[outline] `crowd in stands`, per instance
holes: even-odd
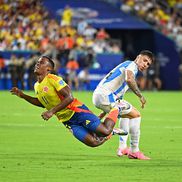
[[[120,41],[116,42],[111,39],[109,34],[103,29],[98,30],[93,27],[83,18],[79,20],[77,26],[73,26],[72,23],[73,12],[70,6],[65,7],[61,17],[61,21],[59,22],[49,17],[49,12],[45,9],[41,0],[28,0],[30,1],[22,0],[1,0],[0,3],[0,51],[8,50],[17,51],[25,51],[23,50],[35,51],[40,54],[44,54],[49,56],[56,62],[56,72],[62,67],[67,68],[67,76],[70,71],[68,68],[69,62],[74,60],[77,64],[76,70],[81,69],[98,68],[99,64],[95,58],[97,53],[121,53]],[[23,64],[24,69],[30,73],[34,64],[34,56],[33,56]],[[11,58],[10,64],[16,65],[16,61],[12,61],[20,58]],[[9,66],[10,73],[14,75],[16,71]],[[14,86],[16,84],[16,79],[12,81]],[[19,78],[16,74],[13,78]],[[30,74],[31,80],[34,77]],[[76,88],[78,87],[76,83]]]
[[[22,0],[21,1],[15,0],[16,1],[8,0],[1,0],[0,7],[0,50],[32,50],[51,55],[51,57],[59,61],[62,66],[66,66],[66,62],[68,61],[71,56],[78,56],[79,55],[73,54],[69,55],[70,51],[74,49],[76,54],[83,53],[86,55],[91,52],[94,54],[106,52],[113,53],[122,51],[118,44],[113,45],[109,35],[104,29],[97,30],[87,23],[85,19],[81,19],[76,28],[72,26],[72,18],[73,14],[72,9],[68,6],[66,6],[63,12],[61,22],[57,22],[55,19],[51,19],[48,11],[44,7],[41,0],[28,0],[30,1]],[[60,61],[61,57],[63,59]],[[73,59],[77,59],[76,57]]]
[[[180,79],[180,86],[182,89],[182,0],[165,0],[167,1],[154,0],[148,1],[150,0],[120,0],[121,10],[127,13],[130,13],[137,16],[141,18],[150,24],[159,31],[173,40],[176,44],[180,57],[181,62],[179,67]]]
[[[24,88],[22,75],[26,72],[28,73],[28,80],[29,88],[32,89],[32,83],[34,79],[33,68],[36,60],[41,53],[49,56],[55,60],[57,72],[63,66],[66,70],[66,78],[70,85],[74,84],[76,90],[79,88],[78,84],[79,84],[78,80],[82,80],[82,82],[89,83],[88,74],[88,68],[99,68],[99,65],[96,59],[96,54],[101,53],[120,53],[122,50],[120,41],[113,41],[110,36],[104,28],[96,29],[89,24],[84,18],[80,19],[76,26],[72,26],[73,12],[71,7],[67,5],[62,13],[60,23],[54,19],[50,18],[49,13],[43,5],[42,0],[28,0],[30,1],[22,0],[0,0],[0,51],[9,50],[14,50],[12,51],[21,50],[26,50],[38,52],[31,56],[26,62],[23,57],[18,57],[14,55],[11,56],[8,68],[12,78],[12,85],[16,87],[18,79],[21,83],[22,90]],[[161,12],[154,11],[153,2],[142,0],[142,6],[146,9],[140,8],[140,0],[126,0],[121,8],[125,11],[128,10],[151,20],[151,15],[147,13],[148,17],[144,14],[148,11],[156,12],[157,16],[162,16]],[[4,66],[3,59],[0,58],[0,69],[2,70]],[[182,23],[174,17],[175,24]],[[77,70],[82,68],[82,71],[79,76]],[[164,17],[168,17],[166,13]],[[155,16],[154,20],[156,20]]]
[[[121,0],[121,8],[124,12],[131,13],[138,16],[146,21],[158,30],[175,41],[181,55],[181,60],[182,58],[182,0],[169,0],[165,1],[155,0],[147,1],[149,0]]]

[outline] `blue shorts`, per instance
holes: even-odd
[[[86,112],[90,110],[84,105],[83,105],[78,108],[83,109],[83,111],[79,112],[75,112],[74,114],[69,121],[63,122],[64,125],[69,129],[70,129],[73,134],[78,140],[83,141],[84,141],[85,138],[87,134],[92,133],[94,133],[99,125],[100,125],[101,121],[100,120],[97,116],[90,112]]]

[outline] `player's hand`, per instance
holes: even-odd
[[[143,95],[142,97],[140,97],[141,106],[143,109],[146,103],[146,100]]]
[[[49,110],[50,111],[43,112],[41,115],[43,119],[47,121],[48,119],[49,121],[49,117],[50,119],[53,115],[53,112]]]
[[[19,89],[17,87],[13,87],[10,91],[12,95],[16,95],[21,98],[23,97],[23,92]]]

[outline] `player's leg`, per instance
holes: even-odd
[[[89,131],[94,132],[99,136],[105,137],[109,135],[110,135],[113,130],[114,127],[117,120],[117,117],[119,112],[118,108],[113,108],[108,114],[104,121],[105,122],[101,122],[99,118],[94,114],[92,113],[88,113],[84,112],[80,113],[79,117],[78,118],[79,122],[82,122],[82,125],[89,130]]]
[[[76,125],[71,127],[72,132],[75,137],[76,138],[83,143],[88,146],[92,147],[96,147],[101,145],[106,141],[109,139],[107,137],[103,137],[97,136],[98,135],[94,133],[89,131],[88,129],[83,126],[80,126]]]
[[[137,109],[133,107],[132,110],[132,112],[127,115],[132,118],[130,119],[129,123],[129,127],[130,139],[130,152],[128,156],[131,160],[132,159],[149,160],[150,158],[146,156],[140,151],[139,147],[140,135],[140,131],[141,117],[140,113]]]
[[[109,134],[111,134],[114,124],[112,120],[111,119],[116,120],[112,118],[117,118],[118,112],[118,110],[116,109],[111,112],[106,119],[105,124],[102,124],[100,120],[97,116],[90,112],[89,112],[88,108],[84,105],[82,105],[79,109],[83,110],[80,112],[76,112],[73,116],[69,121],[63,123],[73,134],[77,139],[89,146],[94,147],[98,146],[102,144],[108,139],[110,138]]]
[[[115,98],[114,94],[106,95],[102,92],[97,89],[96,89],[93,94],[93,99],[92,97],[93,103],[97,108],[102,110],[104,112],[100,114],[99,117],[101,119],[106,115],[104,114],[108,113],[108,117],[109,116],[112,109],[116,109],[116,108],[120,110],[121,113],[122,108],[115,102],[116,98]],[[105,133],[110,133],[109,129],[110,130],[113,129],[114,125],[115,127],[115,123],[117,119],[116,117],[114,120],[110,118],[109,120],[107,116],[106,118],[103,123],[103,124],[100,125],[100,127],[98,127],[98,132]],[[126,134],[129,133],[124,130],[118,129],[114,129],[113,132],[115,134],[124,135],[128,135]]]
[[[129,133],[129,120],[130,120],[129,116],[126,115],[129,113],[131,113],[132,109],[132,105],[128,102],[124,100],[121,100],[117,102],[117,103],[121,109],[121,113],[119,115],[119,128]],[[129,148],[127,146],[128,135],[124,135],[126,136],[120,136],[119,139],[119,146],[117,150],[117,155],[120,156],[127,155],[129,152]]]
[[[107,140],[109,139],[112,134],[112,132],[116,123],[119,111],[118,108],[112,108],[107,117],[105,119],[103,123],[101,122],[100,121],[98,117],[97,117],[93,114],[89,114],[85,113],[85,117],[86,117],[89,115],[90,115],[88,118],[91,120],[86,119],[86,126],[85,124],[86,129],[90,129],[88,130],[93,132],[92,133],[88,133],[85,137],[83,141],[85,144],[90,146],[94,147],[98,146],[102,144]]]
[[[117,155],[120,157],[124,155],[127,155],[129,152],[129,148],[127,146],[128,135],[124,135],[126,136],[119,136],[119,146],[117,150]],[[119,118],[119,128],[124,130],[125,131],[129,133],[129,118]]]
[[[129,124],[129,128],[130,138],[130,142],[131,152],[137,152],[139,151],[139,147],[140,133],[140,132],[141,116],[139,111],[134,107],[132,107],[132,111],[127,115],[128,117],[129,119],[130,117]]]
[[[92,133],[88,133],[85,137],[83,141],[83,143],[91,147],[96,147],[101,145],[106,142],[109,138],[110,137],[100,137],[96,135],[98,134]]]
[[[127,132],[127,130],[124,126],[127,122],[129,127],[130,141],[130,152],[125,147],[127,143],[127,137],[125,136],[122,137],[123,141],[122,141],[120,136],[120,147],[123,151],[122,153],[128,154],[126,153],[129,152],[128,158],[136,159],[147,160],[151,158],[144,156],[144,154],[140,152],[139,145],[140,135],[140,131],[141,117],[140,113],[136,108],[132,106],[132,107],[131,111],[127,114],[122,115],[122,117],[120,123],[123,130],[124,128]]]
[[[102,136],[106,136],[110,135],[113,130],[116,123],[119,112],[118,108],[112,108],[105,119],[104,122],[100,123],[101,124],[97,127],[96,132],[98,134]]]

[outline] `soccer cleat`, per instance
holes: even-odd
[[[122,157],[120,156],[127,155],[129,154],[129,148],[128,147],[124,149],[120,148],[117,149],[117,156]]]
[[[114,128],[112,132],[112,135],[127,135],[128,133],[128,132],[119,128]]]
[[[150,160],[150,158],[144,155],[142,152],[138,151],[139,152],[131,153],[131,151],[128,155],[129,160],[130,159],[134,159],[145,160]]]

